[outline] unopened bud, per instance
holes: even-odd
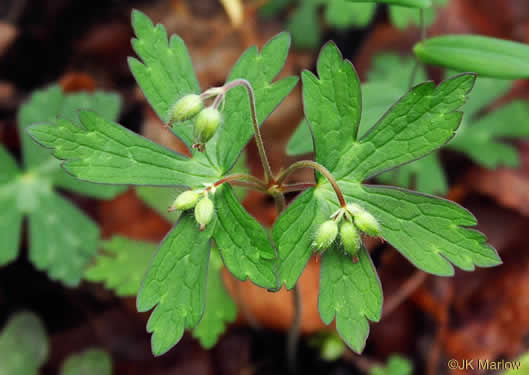
[[[222,116],[220,112],[216,109],[212,107],[209,107],[202,110],[197,117],[194,128],[194,132],[195,142],[198,144],[204,144],[208,142],[214,135],[218,128],[222,122]]]
[[[346,220],[340,227],[340,238],[345,251],[353,256],[356,255],[361,246],[361,239],[360,234],[358,230],[354,224]]]
[[[199,201],[195,208],[195,217],[196,221],[200,224],[202,231],[206,225],[210,223],[213,217],[214,213],[214,203],[210,198],[206,197]]]
[[[177,101],[171,109],[170,114],[170,124],[178,122],[183,122],[192,118],[196,116],[204,107],[204,102],[200,95],[195,94],[191,94],[183,97]]]
[[[182,211],[187,210],[194,207],[197,203],[199,199],[200,195],[199,193],[193,190],[187,190],[179,195],[175,200],[169,209],[169,211],[178,211],[176,210]]]
[[[381,228],[379,223],[375,217],[368,212],[363,210],[356,214],[354,218],[354,222],[358,228],[363,232],[369,235],[374,237],[379,236],[381,232]]]
[[[314,244],[315,247],[320,250],[323,250],[331,246],[337,236],[338,232],[338,227],[336,222],[332,220],[328,220],[321,225],[318,230],[315,237]]]

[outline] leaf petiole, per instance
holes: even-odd
[[[241,86],[245,87],[248,93],[250,101],[251,113],[256,142],[259,154],[264,171],[266,184],[269,184],[272,180],[272,173],[269,161],[266,152],[260,131],[258,122],[256,105],[255,94],[250,82],[244,79],[237,79],[228,83],[223,86],[224,92],[215,99],[214,105],[220,105],[225,94],[230,90],[236,87]]]
[[[258,191],[265,192],[269,189],[263,181],[258,178],[250,175],[239,173],[237,174],[229,175],[219,180],[209,187],[208,190],[215,188],[225,183],[229,183],[235,185],[237,185],[254,189]]]
[[[331,185],[334,190],[339,201],[341,207],[344,208],[346,207],[346,202],[343,194],[334,177],[330,171],[322,165],[314,161],[308,160],[304,160],[293,163],[286,169],[279,174],[276,179],[276,182],[281,190],[282,183],[286,178],[292,174],[295,170],[305,168],[311,168],[317,171],[323,175],[328,181]]]

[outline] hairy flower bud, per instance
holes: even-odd
[[[379,236],[381,232],[381,228],[379,223],[375,217],[368,212],[364,210],[362,210],[355,215],[354,220],[355,224],[361,231],[369,235],[374,237]]]
[[[345,251],[351,255],[356,255],[361,246],[361,239],[360,234],[358,230],[354,224],[346,220],[340,227],[340,239]]]
[[[173,211],[180,210],[180,211],[187,210],[194,207],[197,203],[199,199],[200,195],[198,192],[191,190],[187,190],[179,195],[172,204],[169,209],[169,211]]]
[[[195,142],[198,144],[204,144],[208,142],[213,136],[222,122],[222,116],[220,112],[216,109],[212,107],[208,107],[201,111],[196,119],[194,128],[194,132]]]
[[[328,220],[323,223],[319,228],[316,234],[314,242],[314,246],[319,250],[323,250],[329,247],[333,243],[337,236],[338,232],[338,227],[337,223],[333,220]]]
[[[214,213],[214,203],[210,198],[206,197],[199,201],[195,208],[194,212],[196,221],[200,224],[202,231],[206,225],[210,223],[213,217]]]
[[[183,97],[176,102],[171,109],[170,114],[170,124],[178,122],[182,122],[190,119],[194,117],[204,108],[204,104],[203,100],[200,95],[191,94]]]

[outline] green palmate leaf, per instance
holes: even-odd
[[[515,147],[501,142],[502,139],[509,138],[514,138],[529,137],[529,105],[521,101],[514,101],[489,114],[477,119],[476,122],[463,128],[456,138],[449,145],[450,148],[463,152],[475,161],[475,162],[488,168],[495,168],[499,166],[517,167],[520,163],[518,152]]]
[[[298,81],[298,77],[289,77],[272,84],[272,82],[282,69],[287,57],[290,45],[290,36],[286,33],[281,33],[269,41],[260,51],[255,47],[249,48],[238,61],[228,77],[227,82],[237,79],[246,79],[254,89],[257,106],[257,115],[259,123],[263,122],[295,87]],[[224,124],[217,132],[215,136],[208,144],[206,151],[207,158],[215,164],[224,173],[228,172],[234,165],[242,150],[253,135],[252,122],[248,92],[242,87],[236,87],[227,94],[223,111],[224,117]]]
[[[250,215],[244,209],[233,193],[230,186],[222,186],[215,194],[215,205],[217,212],[217,220],[214,237],[225,265],[232,274],[241,280],[249,279],[259,286],[271,289],[277,288],[277,280],[274,263],[276,253],[270,242],[266,233],[260,224]]]
[[[411,73],[414,67],[414,62],[410,59],[403,59],[395,55],[386,54],[375,57],[374,66],[370,71],[368,76],[369,82],[365,83],[361,86],[362,96],[362,114],[358,132],[358,137],[362,137],[384,114],[392,105],[408,91],[409,80],[407,77],[407,72]],[[313,139],[307,123],[305,119],[298,127],[289,142],[287,149],[288,155],[299,155],[309,153],[313,151]],[[424,69],[419,69],[417,73],[415,83],[423,82],[427,79]],[[399,75],[394,74],[394,70],[397,65],[400,73]]]
[[[133,11],[133,25],[137,38],[133,40],[134,49],[143,62],[130,58],[129,63],[136,80],[150,103],[163,121],[168,123],[170,109],[183,95],[201,92],[188,52],[183,41],[173,34],[169,42],[163,25],[154,26],[147,16],[138,11]],[[272,39],[259,53],[256,47],[250,48],[239,60],[230,74],[227,81],[238,79],[247,79],[255,90],[258,118],[261,124],[297,84],[297,77],[290,77],[273,84],[272,82],[284,65],[290,44],[290,37],[284,33]],[[196,155],[196,159],[212,164],[224,174],[232,167],[241,151],[252,135],[250,106],[247,92],[242,87],[234,89],[227,95],[224,109],[225,125],[218,130],[216,136],[209,142],[206,150],[207,162],[202,154]],[[173,131],[190,147],[193,142],[192,121],[172,127]]]
[[[473,35],[447,35],[431,38],[417,44],[414,48],[415,55],[425,63],[443,66],[443,67],[460,71],[472,71],[477,73],[481,76],[504,79],[529,78],[529,46],[520,43],[488,37]]]
[[[135,51],[142,61],[129,57],[129,65],[136,80],[150,104],[164,123],[169,123],[170,110],[177,100],[187,94],[199,93],[200,89],[188,51],[182,39],[173,34],[169,42],[164,25],[159,24],[154,26],[147,16],[135,9],[132,14],[132,23],[136,37],[131,41]],[[173,132],[189,146],[193,143],[193,135],[192,122],[188,121],[172,128]]]
[[[360,93],[343,95],[343,91],[351,87],[341,89],[342,95],[314,89],[318,85],[341,88],[344,80],[343,76],[322,72],[325,66],[335,70],[344,63],[340,55],[333,44],[328,44],[322,51],[319,64],[319,78],[305,73],[303,90],[306,116],[314,134],[326,137],[325,141],[316,141],[316,159],[332,172],[347,201],[358,205],[372,214],[381,228],[381,235],[413,263],[425,271],[440,275],[453,275],[453,264],[465,270],[472,270],[476,266],[493,266],[501,262],[482,234],[467,228],[476,224],[474,217],[464,209],[454,203],[404,190],[361,185],[364,180],[381,172],[424,156],[442,145],[452,137],[459,124],[462,114],[456,110],[463,105],[475,79],[472,74],[460,75],[447,80],[437,87],[431,82],[417,86],[395,104],[374,127],[358,140],[355,138],[360,108]],[[280,281],[289,288],[293,287],[314,250],[312,243],[317,229],[339,206],[336,194],[323,176],[318,176],[316,187],[305,192],[290,205],[274,225],[274,239],[278,247],[278,270]],[[348,310],[344,300],[357,300],[345,295],[352,288],[343,287],[342,295],[330,296],[322,287],[320,294],[320,311],[325,322],[333,320],[332,311],[336,311],[337,322],[342,328],[342,335],[351,348],[361,350],[367,334],[367,320],[378,320],[372,309],[357,308],[356,312]],[[331,285],[338,266],[322,267],[321,285]],[[377,278],[365,278],[368,287],[359,288],[364,291],[380,289]],[[376,307],[376,297],[364,302]],[[330,144],[339,145],[340,153],[331,148]],[[326,121],[322,120],[322,108],[326,109]],[[342,262],[351,262],[350,257],[341,257]],[[334,105],[325,107],[331,96]],[[325,254],[336,262],[338,258]],[[365,320],[357,320],[360,314]],[[347,329],[352,326],[361,328]]]
[[[210,240],[214,223],[209,224],[206,230],[201,232],[193,217],[189,215],[182,215],[179,221],[163,241],[146,274],[137,298],[137,309],[141,312],[147,311],[156,306],[150,317],[147,327],[148,332],[153,333],[152,340],[152,349],[154,354],[158,356],[164,354],[180,340],[185,329],[190,329],[196,326],[200,320],[204,311],[206,288],[206,280],[210,248]]]
[[[92,256],[96,253],[99,242],[99,230],[96,224],[68,201],[51,192],[42,196],[39,202],[38,210],[29,214],[30,234],[30,247],[29,256],[31,261],[37,269],[47,271],[50,278],[64,282],[68,286],[77,286],[81,280],[85,265],[89,262]]]
[[[112,375],[112,360],[110,355],[104,350],[93,348],[95,349],[89,349],[77,354],[70,356],[63,364],[60,371],[60,375],[85,375],[89,374],[108,375]]]
[[[0,146],[0,163],[7,172],[0,177],[0,234],[3,240],[0,250],[0,265],[6,264],[17,258],[23,215],[30,215],[30,259],[39,269],[46,270],[51,278],[59,280],[69,286],[77,285],[80,280],[79,276],[90,257],[97,249],[99,232],[95,224],[80,211],[53,193],[53,187],[59,187],[101,198],[110,198],[123,191],[124,187],[112,187],[79,182],[60,169],[60,162],[51,156],[50,152],[29,139],[25,131],[30,124],[45,121],[55,125],[58,116],[63,116],[75,123],[79,123],[77,109],[84,108],[93,109],[110,118],[116,118],[119,112],[120,102],[118,95],[101,92],[92,94],[82,93],[65,95],[58,86],[52,86],[44,90],[36,91],[18,113],[19,127],[22,139],[24,164],[27,170],[23,173],[19,173],[15,161]]]
[[[105,118],[111,120],[115,120],[119,114],[121,103],[120,97],[116,94],[98,91],[93,94],[83,93],[63,94],[61,88],[55,85],[46,89],[35,92],[27,103],[22,106],[18,116],[18,122],[22,140],[25,165],[40,175],[52,178],[54,185],[69,190],[98,198],[109,199],[126,189],[124,187],[114,186],[104,186],[88,183],[83,183],[79,181],[60,169],[60,163],[51,155],[49,151],[34,142],[24,130],[32,124],[46,122],[52,124],[56,123],[58,117],[67,119],[75,124],[79,124],[78,110],[83,109],[89,109],[93,110]]]
[[[183,185],[200,185],[204,182],[214,182],[217,178],[216,171],[209,166],[183,156],[154,143],[149,140],[134,133],[89,111],[81,111],[80,116],[82,128],[66,120],[59,120],[56,125],[44,125],[34,126],[28,129],[33,138],[46,147],[53,148],[55,157],[64,160],[63,167],[71,174],[82,180],[103,183],[170,186]]]
[[[0,375],[37,375],[40,367],[44,364],[48,356],[48,341],[44,326],[38,317],[32,313],[26,312],[20,312],[10,318],[0,335]]]
[[[364,104],[364,111],[360,130],[362,134],[370,128],[383,113],[409,89],[409,77],[414,69],[416,62],[410,58],[404,58],[391,54],[383,54],[375,57],[372,69],[368,73],[369,83],[362,86],[363,98],[377,98],[369,100],[373,102],[367,108]],[[377,176],[377,180],[384,183],[406,187],[412,187],[420,191],[433,194],[438,193],[444,194],[448,191],[446,178],[437,154],[432,154],[421,159]],[[420,66],[416,71],[414,84],[427,81],[426,71]],[[470,116],[467,109],[470,104],[467,102],[464,107],[465,111],[465,117]],[[394,74],[395,69],[402,73],[398,75]]]
[[[363,27],[368,25],[371,21],[374,15],[376,8],[376,3],[365,3],[353,4],[345,0],[329,0],[325,15],[328,24],[339,29],[344,29],[353,26]]]
[[[341,163],[337,168],[332,170],[337,178],[347,178],[352,180],[361,181],[397,166],[421,157],[439,148],[453,137],[462,117],[462,113],[455,111],[463,105],[475,81],[475,76],[471,74],[466,74],[453,77],[445,81],[436,88],[434,82],[428,82],[415,87],[397,103],[392,108],[364,137],[345,152],[341,157]]]
[[[103,250],[97,257],[94,265],[88,268],[84,274],[85,279],[92,282],[104,282],[105,287],[115,291],[118,296],[136,296],[140,288],[140,285],[146,270],[157,249],[157,245],[149,242],[131,240],[123,237],[116,236],[109,241],[103,242]]]
[[[417,8],[430,8],[432,5],[432,0],[346,0],[352,2],[367,3],[371,2],[372,3],[382,3],[390,5],[396,5],[404,7]]]
[[[438,153],[432,153],[425,157],[385,173],[377,176],[377,180],[385,184],[396,185],[404,187],[411,187],[418,191],[428,193],[446,193],[448,190],[448,184],[439,157]]]
[[[382,309],[382,289],[375,269],[365,248],[360,251],[358,257],[359,261],[355,263],[339,249],[331,248],[323,255],[321,269],[319,304],[320,315],[324,323],[330,324],[336,316],[336,326],[339,333],[347,344],[356,352],[361,352],[365,346],[365,342],[369,332],[369,325],[368,320],[375,321],[380,320]]]
[[[348,180],[341,180],[340,185],[347,200],[359,204],[375,216],[382,226],[382,237],[419,268],[436,275],[447,276],[453,275],[454,271],[451,263],[464,270],[471,271],[477,266],[482,267],[490,267],[502,263],[494,249],[487,244],[485,236],[477,231],[465,228],[476,225],[476,220],[468,211],[453,202],[400,189],[369,186],[363,186],[356,182]],[[325,188],[319,193],[338,205],[331,188]]]
[[[391,355],[386,366],[382,366],[378,365],[374,366],[370,371],[369,375],[413,375],[413,366],[411,362],[407,359],[398,355]]]
[[[357,128],[361,114],[361,100],[359,79],[351,63],[342,59],[340,51],[332,44],[328,44],[321,51],[317,67],[319,79],[309,71],[305,71],[302,76],[303,82],[305,112],[311,123],[315,146],[320,152],[317,161],[328,166],[329,169],[334,169],[340,161],[342,150],[356,138]],[[328,122],[329,115],[333,116],[336,121]],[[329,137],[329,132],[336,136]]]
[[[224,287],[222,277],[222,260],[218,251],[215,247],[211,249],[210,262],[208,270],[208,276],[206,298],[206,308],[203,316],[200,322],[193,331],[193,336],[198,339],[204,348],[209,349],[215,345],[219,337],[226,330],[226,324],[233,322],[235,320],[237,312],[237,307],[235,303]]]

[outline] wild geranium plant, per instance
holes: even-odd
[[[357,136],[362,103],[359,79],[351,63],[343,58],[335,44],[327,43],[322,50],[317,65],[317,73],[303,72],[303,93],[306,118],[311,127],[315,148],[315,160],[298,161],[274,175],[269,165],[259,126],[299,82],[296,76],[273,82],[283,67],[291,41],[287,34],[279,34],[259,51],[253,46],[238,61],[223,86],[200,90],[184,41],[174,35],[168,40],[163,25],[155,25],[143,14],[135,10],[132,21],[136,37],[132,44],[140,60],[129,59],[131,70],[150,104],[175,135],[186,143],[193,155],[189,158],[164,148],[90,111],[80,111],[80,126],[66,120],[29,128],[30,134],[63,161],[63,168],[81,180],[110,184],[188,187],[169,208],[181,212],[180,218],[162,242],[143,280],[137,299],[138,311],[153,310],[146,329],[152,333],[152,350],[155,355],[164,354],[180,340],[185,330],[198,326],[204,314],[210,249],[216,247],[226,268],[238,279],[251,281],[267,290],[295,289],[297,281],[310,257],[317,252],[321,257],[319,310],[322,320],[329,325],[335,319],[337,329],[347,345],[358,353],[363,350],[371,322],[381,319],[382,291],[376,271],[362,240],[366,235],[383,238],[420,269],[433,274],[446,276],[454,274],[454,265],[469,272],[477,266],[490,267],[501,263],[496,251],[487,244],[485,236],[469,227],[476,226],[476,220],[469,212],[455,203],[406,190],[365,184],[369,178],[424,156],[440,147],[452,137],[464,115],[457,110],[464,104],[476,78],[474,74],[458,74],[437,86],[431,82],[422,83],[407,93],[362,137]],[[274,225],[272,240],[258,222],[247,213],[231,189],[239,185],[268,194],[274,198],[280,215]],[[264,178],[230,172],[251,136],[255,136],[264,171]],[[315,170],[315,180],[299,184],[288,183],[289,176],[301,167]],[[303,191],[286,209],[284,193]]]

